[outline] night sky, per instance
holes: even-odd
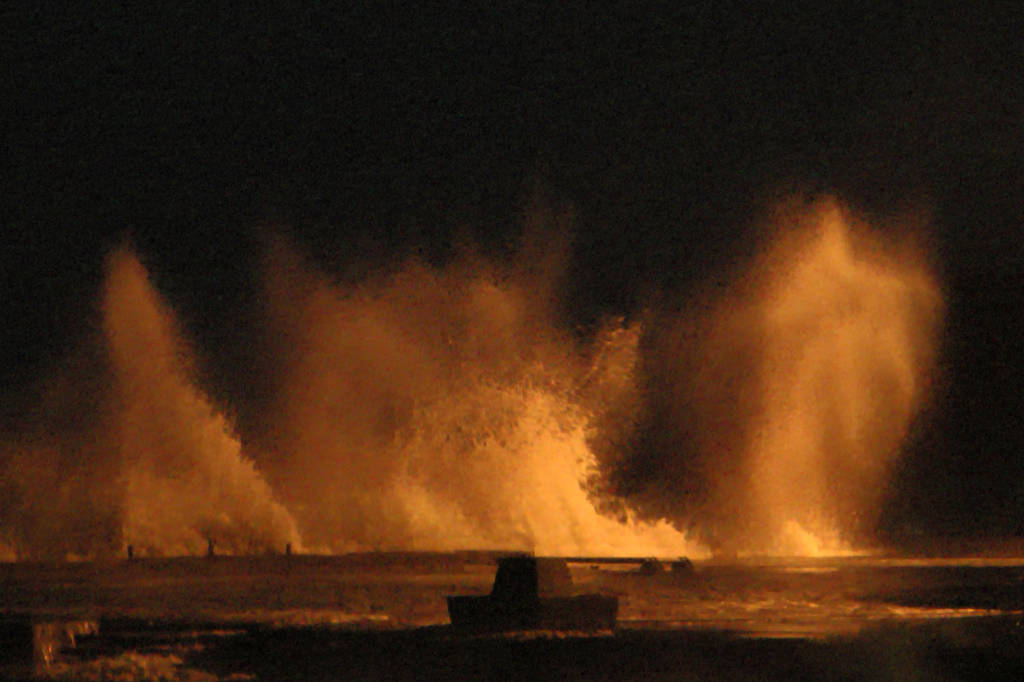
[[[967,3],[944,17],[919,8],[741,12],[725,3],[666,3],[652,11],[595,9],[570,3],[519,3],[468,10],[436,7],[309,9],[282,3],[274,11],[220,12],[178,1],[173,9],[145,13],[5,7],[0,16],[0,114],[3,125],[0,273],[0,420],[15,425],[28,387],[98,326],[96,302],[106,252],[130,239],[199,348],[206,381],[215,395],[229,395],[249,358],[244,334],[266,230],[282,230],[335,277],[354,279],[413,256],[443,264],[466,238],[499,257],[515,242],[532,195],[575,210],[565,317],[583,336],[605,315],[634,312],[652,298],[683,303],[691,291],[728,279],[753,255],[756,218],[770,201],[793,192],[835,193],[859,210],[882,219],[917,208],[931,213],[934,259],[947,297],[938,393],[902,461],[882,524],[892,534],[1024,535],[1024,315],[1024,46],[1024,9]]]

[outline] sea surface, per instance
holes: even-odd
[[[283,646],[292,656],[308,647],[314,657],[331,648],[358,647],[364,652],[404,637],[403,649],[433,659],[430,642],[444,642],[445,652],[462,645],[448,626],[445,595],[488,593],[494,576],[496,553],[373,553],[333,556],[192,557],[69,563],[0,563],[0,622],[4,622],[0,676],[74,679],[270,679],[275,669],[259,665],[260,652]],[[877,636],[935,638],[956,653],[968,646],[976,657],[991,652],[1012,671],[1021,660],[1021,613],[1024,606],[1024,557],[925,558],[866,556],[816,559],[759,559],[693,562],[693,570],[641,574],[633,564],[573,563],[569,567],[577,590],[618,595],[619,619],[616,630],[596,633],[533,632],[505,635],[514,640],[568,641],[599,640],[607,643],[709,637],[743,648],[743,642],[789,641],[804,646],[866,641]],[[17,650],[26,640],[18,635],[28,626],[33,634],[31,656]],[[337,679],[361,678],[358,666],[329,675]]]

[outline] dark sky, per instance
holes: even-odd
[[[111,10],[52,11],[8,6],[0,17],[6,37],[0,50],[0,112],[3,120],[0,395],[14,395],[89,330],[105,251],[130,237],[201,347],[229,374],[235,317],[251,295],[261,225],[284,226],[308,252],[340,276],[354,276],[412,253],[443,262],[456,239],[467,234],[498,252],[517,236],[526,199],[534,186],[577,210],[568,300],[581,329],[607,313],[630,311],[654,289],[678,297],[749,257],[751,224],[768,196],[793,189],[838,193],[860,209],[882,215],[918,202],[933,211],[936,253],[948,300],[941,397],[901,474],[901,497],[888,522],[902,528],[909,518],[938,531],[1024,532],[1024,437],[1022,430],[1024,239],[1021,234],[1024,199],[1024,59],[1021,41],[1024,14],[1012,4],[963,6],[943,17],[919,7],[802,11],[741,12],[725,3],[666,3],[649,11],[537,2],[458,11],[450,7],[311,9],[281,3],[275,11],[219,12],[183,1],[142,16]]]

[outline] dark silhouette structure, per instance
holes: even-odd
[[[493,631],[537,629],[597,630],[614,628],[618,609],[618,597],[599,594],[575,594],[570,574],[564,559],[512,556],[499,559],[497,571],[491,593],[486,596],[448,596],[447,601],[450,620],[454,627]]]

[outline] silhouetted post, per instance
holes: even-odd
[[[286,544],[286,553],[285,551],[286,556],[291,556],[292,554],[292,545],[290,542]]]
[[[208,538],[208,546],[207,557],[213,558],[215,554],[214,547],[214,543],[212,538]]]
[[[127,557],[129,560],[133,559],[134,554],[133,549],[133,545],[129,544],[127,546]]]

